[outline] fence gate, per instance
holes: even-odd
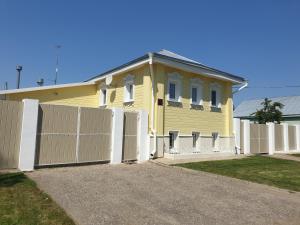
[[[0,144],[1,142],[0,149],[0,168],[18,168],[18,160],[20,140],[21,129],[22,117],[22,110],[23,112],[22,102],[4,101],[0,100]]]
[[[122,160],[125,161],[130,161],[137,160],[137,135],[138,113],[134,112],[125,112],[124,115],[124,126],[123,145],[123,149]]]
[[[268,147],[269,143],[268,138],[268,126],[264,124],[250,124],[250,152],[254,154],[264,153],[268,153]]]
[[[36,158],[35,165],[39,166],[88,162],[101,161],[110,160],[111,132],[111,126],[112,114],[111,110],[101,109],[73,107],[69,106],[49,105],[41,104],[39,110],[36,151]]]

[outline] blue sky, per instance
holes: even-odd
[[[59,83],[76,82],[81,81],[151,51],[157,51],[164,48],[178,53],[224,71],[243,76],[249,80],[251,88],[245,90],[235,95],[235,104],[247,99],[300,94],[300,87],[294,88],[282,88],[282,86],[300,85],[300,1],[232,1],[213,0],[205,1],[129,1],[89,1],[48,1],[30,0],[26,1],[0,0],[0,86],[3,87],[5,81],[9,81],[9,88],[14,88],[16,84],[16,64],[23,65],[21,87],[36,86],[36,81],[41,77],[45,78],[47,84],[51,84],[55,73],[55,44],[61,44],[60,61]]]

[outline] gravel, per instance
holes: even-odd
[[[300,193],[293,193],[289,191],[212,174],[175,167],[163,166],[148,162],[141,164],[99,165],[45,169],[41,169],[27,174],[36,181],[39,187],[46,192],[79,224],[87,225],[106,224],[126,224],[130,225],[139,224],[203,224],[208,225],[225,224],[256,224],[261,225],[282,224],[286,225],[291,224],[300,225]]]

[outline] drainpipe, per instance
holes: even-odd
[[[241,87],[236,90],[237,91],[232,92],[232,94],[236,94],[237,93],[248,86],[248,81],[245,81]]]
[[[152,84],[152,90],[151,88],[152,95],[151,112],[152,117],[151,132],[153,135],[154,140],[153,143],[153,149],[151,153],[150,152],[150,157],[153,158],[157,150],[157,133],[155,129],[155,98],[154,87],[155,83],[154,80],[153,63],[153,53],[148,53],[149,57],[149,63],[150,73]]]

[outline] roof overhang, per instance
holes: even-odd
[[[242,84],[246,82],[246,80],[240,77],[223,72],[206,66],[181,60],[173,59],[173,58],[154,53],[153,56],[153,63],[159,63],[171,67],[185,71],[217,79],[231,82],[234,84]],[[146,55],[136,60],[135,60],[109,71],[99,75],[94,78],[86,81],[89,82],[96,82],[104,79],[108,76],[112,76],[132,70],[140,67],[150,62],[150,58]]]
[[[0,95],[12,94],[17,93],[30,92],[44,90],[52,89],[56,89],[72,87],[83,86],[93,85],[96,83],[94,82],[83,82],[79,83],[73,83],[57,85],[53,85],[37,87],[27,88],[16,89],[12,89],[8,90],[0,91]]]

